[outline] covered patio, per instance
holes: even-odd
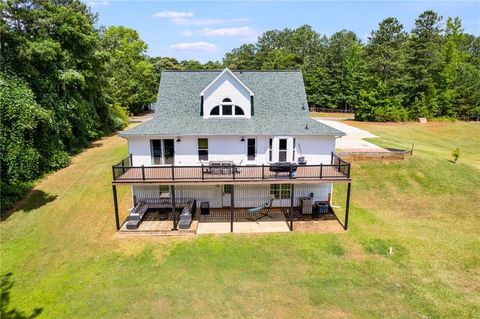
[[[192,222],[188,229],[180,229],[176,220],[181,211],[177,208],[175,213],[170,208],[167,212],[165,209],[153,208],[147,210],[137,228],[135,229],[129,229],[126,227],[128,218],[120,225],[119,232],[123,234],[178,235],[209,234],[240,233],[268,233],[291,232],[291,223],[295,223],[295,230],[301,232],[339,232],[344,231],[344,225],[339,219],[335,213],[334,209],[330,207],[328,213],[313,217],[310,215],[303,215],[299,208],[294,208],[293,211],[289,208],[283,208],[275,207],[270,210],[268,215],[255,220],[256,216],[248,212],[248,209],[242,208],[237,208],[233,209],[233,222],[232,220],[232,208],[212,208],[208,215],[202,215],[199,207],[195,213]]]

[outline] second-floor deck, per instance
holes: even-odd
[[[281,167],[275,164],[265,165],[208,165],[186,166],[173,165],[161,166],[132,166],[132,156],[128,157],[112,167],[113,177],[113,183],[118,184],[225,184],[269,184],[273,183],[280,184],[314,183],[331,182],[350,182],[350,164],[333,154],[331,154],[331,164],[305,165],[282,163]]]

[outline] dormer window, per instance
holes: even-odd
[[[224,98],[221,104],[214,107],[212,109],[210,113],[210,116],[245,116],[245,112],[244,111],[240,106],[232,104],[232,100],[229,98]]]
[[[253,100],[254,92],[249,89],[234,73],[226,68],[216,76],[200,93],[200,116],[206,119],[212,118],[237,119],[250,119],[253,113]],[[241,73],[237,74],[242,77]]]

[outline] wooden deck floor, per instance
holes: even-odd
[[[343,182],[349,182],[349,178],[333,166],[298,166],[296,172],[296,178],[290,178],[288,173],[280,173],[276,174],[269,171],[268,167],[262,168],[261,166],[249,167],[236,167],[236,172],[232,173],[228,170],[221,174],[202,173],[202,167],[185,167],[178,166],[174,167],[144,167],[143,169],[138,167],[126,168],[115,178],[114,183],[139,184],[147,183],[164,184],[190,184],[194,183],[211,184],[227,183],[234,184],[291,183],[295,184],[302,183]]]

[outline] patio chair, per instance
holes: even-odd
[[[262,218],[267,216],[271,218],[273,218],[269,213],[274,199],[270,199],[270,200],[259,206],[247,210],[248,213],[253,216],[258,214],[259,215],[255,218],[247,218],[250,220],[255,221]]]

